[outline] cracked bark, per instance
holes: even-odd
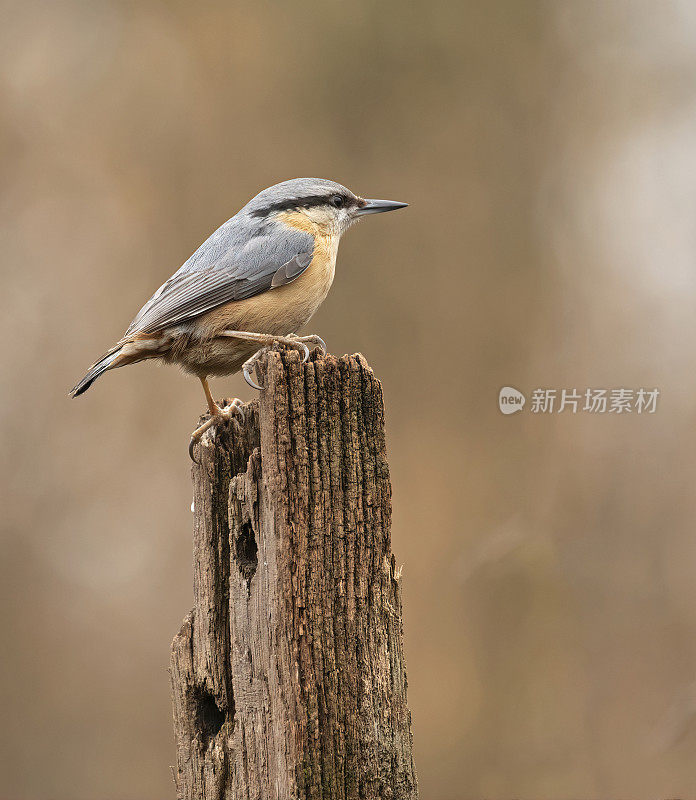
[[[265,387],[258,400],[250,404],[242,431],[220,430],[214,444],[197,448],[201,466],[194,466],[194,607],[172,644],[171,672],[177,754],[176,785],[180,800],[261,800],[377,798],[404,800],[417,798],[402,642],[400,583],[390,545],[391,491],[386,457],[381,386],[362,356],[316,357],[303,365],[297,352],[273,350],[260,361],[260,374]]]

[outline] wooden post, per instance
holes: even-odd
[[[194,607],[172,644],[171,671],[177,753],[176,784],[180,800],[347,800],[351,798],[415,800],[417,794],[404,665],[399,577],[390,545],[391,493],[386,455],[381,385],[362,356],[315,357],[303,365],[295,351],[271,350],[258,367],[265,390],[249,405],[242,431],[220,430],[214,443],[196,448],[202,465],[194,467]]]

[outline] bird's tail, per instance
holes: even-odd
[[[119,358],[122,345],[118,345],[111,349],[94,364],[90,368],[84,377],[71,389],[69,393],[73,398],[78,396],[85,392],[92,384],[92,383],[106,371],[110,369],[121,365],[121,363],[115,363]]]

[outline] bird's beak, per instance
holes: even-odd
[[[356,212],[356,216],[379,213],[395,210],[406,207],[409,204],[396,201],[372,199],[366,199],[364,205],[358,208]]]

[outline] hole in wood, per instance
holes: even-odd
[[[214,738],[220,731],[225,721],[225,712],[219,708],[213,695],[207,690],[199,686],[192,690],[191,696],[195,709],[195,715],[196,727],[200,733],[203,744],[207,746],[210,740]]]
[[[253,529],[251,523],[245,522],[242,526],[241,533],[235,538],[235,557],[239,568],[249,587],[257,568],[258,562],[258,549]]]

